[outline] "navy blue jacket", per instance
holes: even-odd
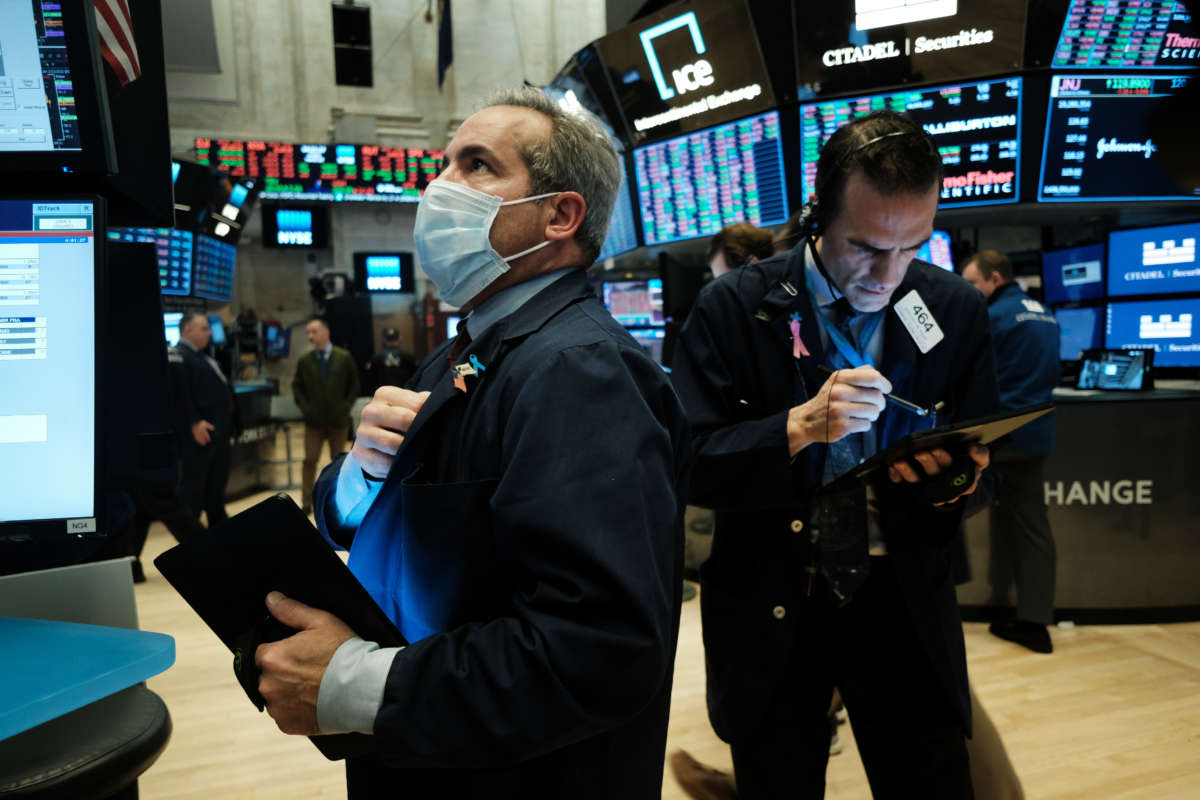
[[[1050,310],[1024,293],[1016,283],[1010,283],[998,288],[988,300],[988,305],[1001,405],[1002,409],[1013,409],[1050,401],[1061,376],[1059,353],[1060,332],[1058,324]],[[1053,449],[1054,415],[1048,414],[1012,433],[1004,443],[1002,452],[1027,455],[1046,455]]]
[[[321,528],[333,541],[351,545],[349,567],[412,643],[394,659],[375,726],[379,756],[348,764],[348,783],[368,796],[657,798],[660,793],[682,581],[683,466],[687,455],[687,419],[664,373],[613,320],[576,270],[555,282],[471,343],[458,362],[474,357],[485,369],[457,390],[447,367],[448,342],[426,357],[408,388],[432,391],[410,429],[379,495],[357,530],[338,529],[332,499],[340,458],[324,472],[313,493]]]
[[[212,440],[218,443],[227,442],[234,430],[234,402],[230,386],[218,376],[205,355],[182,342],[167,351],[175,401],[174,424],[177,439],[185,452],[196,447],[190,428],[198,421],[206,420],[213,424]]]
[[[790,459],[785,425],[789,409],[812,398],[826,379],[818,370],[821,338],[805,283],[804,246],[734,271],[705,286],[685,325],[675,353],[672,377],[694,429],[690,503],[716,510],[712,553],[700,570],[709,716],[719,737],[732,742],[757,730],[777,692],[797,637],[798,613],[773,614],[775,607],[790,609],[804,602],[804,569],[808,562],[808,534],[815,490],[820,486],[826,445],[814,444]],[[915,288],[946,335],[928,354],[921,355],[892,307],[886,312],[881,370],[894,386],[894,393],[928,408],[940,400],[947,405],[940,423],[995,412],[997,397],[988,323],[982,296],[960,277],[915,260],[893,297],[892,306]],[[880,500],[880,522],[900,590],[937,679],[969,732],[970,710],[963,639],[951,568],[951,546],[960,523],[962,501],[940,509],[890,507]],[[889,404],[876,427],[881,448],[930,422]],[[794,359],[787,317],[794,311],[802,316],[801,337],[814,356]]]

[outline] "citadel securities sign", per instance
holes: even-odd
[[[914,39],[909,37],[903,39],[903,51],[898,40],[890,40],[856,46],[826,50],[822,55],[822,61],[826,67],[832,67],[869,61],[873,61],[912,55],[917,55],[958,48],[989,44],[995,39],[995,32],[991,29],[982,31],[973,28],[953,35],[937,37],[929,37],[919,36]]]

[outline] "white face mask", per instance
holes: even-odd
[[[518,204],[556,195],[562,192],[552,192],[509,201],[451,181],[435,180],[429,184],[421,198],[417,211],[414,233],[415,245],[422,268],[438,288],[441,298],[454,306],[462,306],[510,269],[509,262],[549,245],[546,241],[508,257],[503,257],[492,248],[489,237],[492,224],[501,206]]]

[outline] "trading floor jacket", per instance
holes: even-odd
[[[380,493],[356,530],[338,529],[333,497],[340,459],[324,472],[314,492],[320,524],[333,541],[351,545],[349,566],[412,644],[397,654],[374,727],[380,756],[347,765],[351,795],[507,798],[659,798],[682,583],[682,521],[687,430],[682,408],[664,373],[614,321],[588,287],[581,270],[560,278],[471,343],[457,363],[475,365],[457,389],[447,361],[449,342],[436,349],[423,363],[408,388],[432,391],[409,431]]]
[[[805,279],[804,246],[735,271],[705,287],[687,321],[674,356],[672,377],[692,424],[694,459],[689,502],[716,510],[712,553],[700,570],[709,714],[716,732],[728,742],[750,734],[762,720],[797,641],[795,628],[802,597],[813,492],[820,484],[825,445],[813,444],[790,460],[786,432],[787,411],[814,396],[826,378],[815,369],[821,359],[821,340]],[[941,401],[947,405],[939,422],[972,418],[996,410],[996,384],[986,311],[980,294],[959,277],[922,262],[913,261],[886,314],[883,360],[879,368],[892,383],[894,394],[927,407]],[[958,502],[945,510],[882,508],[880,522],[897,581],[938,680],[969,731],[970,713],[963,639],[949,562],[949,546],[962,517]],[[946,337],[922,356],[893,307],[915,289]],[[888,403],[876,426],[880,448],[930,423]],[[795,358],[788,320],[792,312],[801,315],[801,337],[813,356]],[[816,655],[822,644],[810,643]]]
[[[332,428],[350,425],[350,412],[359,393],[358,371],[350,352],[336,345],[332,347],[328,361],[325,380],[321,378],[317,352],[313,350],[301,356],[296,365],[296,373],[292,383],[293,395],[307,425],[320,428]]]
[[[1012,409],[1050,401],[1061,376],[1059,353],[1060,329],[1052,313],[1038,301],[1032,300],[1015,282],[1000,287],[987,299],[996,364],[1001,408]],[[1004,449],[1010,452],[1033,455],[1046,455],[1053,449],[1054,415],[1049,414],[1011,433]]]

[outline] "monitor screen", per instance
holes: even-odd
[[[1125,390],[1137,391],[1150,388],[1149,376],[1154,359],[1155,351],[1148,349],[1118,350],[1095,349],[1083,354],[1082,364],[1076,385],[1078,389]]]
[[[663,280],[656,279],[607,282],[603,284],[603,299],[606,307],[616,320],[626,327],[661,326],[665,324],[663,308]]]
[[[193,261],[193,235],[191,231],[163,228],[124,228],[117,227],[108,229],[107,238],[112,241],[146,243],[155,244],[159,267],[160,288],[163,295],[187,296],[191,294],[192,267]]]
[[[629,328],[628,331],[645,353],[654,361],[660,365],[663,361],[663,349],[666,333],[665,328],[659,327],[655,328]]]
[[[226,344],[226,334],[223,322],[220,316],[216,315],[209,315],[208,320],[210,325],[211,335],[211,344],[218,346],[222,346]]]
[[[461,321],[461,317],[457,315],[447,315],[445,318],[445,329],[446,339],[454,339],[458,333],[458,326]]]
[[[195,144],[196,159],[202,164],[215,166],[235,178],[252,178],[259,182],[261,200],[277,200],[375,202],[418,202],[425,187],[440,171],[444,150],[348,144],[299,144],[274,142],[196,138]]]
[[[950,85],[804,104],[800,106],[801,130],[801,157],[804,197],[809,198],[815,191],[817,165],[821,149],[837,129],[848,122],[878,110],[889,110],[909,116],[933,138],[941,154],[944,170],[944,181],[939,207],[944,208],[1018,202],[1019,188],[1022,78],[1004,78],[976,83]]]
[[[950,235],[947,231],[939,230],[934,230],[930,239],[923,244],[916,255],[917,259],[936,265],[948,271],[953,271],[954,267]]]
[[[634,149],[638,199],[644,243],[650,245],[715,234],[727,225],[746,220],[759,227],[783,223],[789,216],[778,111],[772,112]]]
[[[198,297],[221,302],[231,301],[236,258],[236,247],[218,239],[202,234],[195,234],[195,245],[193,294]]]
[[[1092,0],[1071,0],[1052,62],[1054,68],[1112,69],[1117,68],[1150,69],[1175,69],[1200,66],[1200,47],[1189,11],[1181,0],[1114,0],[1107,2]]]
[[[619,157],[621,172],[621,180],[619,190],[614,205],[605,242],[598,256],[598,260],[614,257],[637,247],[638,243],[632,196],[630,190],[624,157]]]
[[[1074,361],[1079,360],[1081,352],[1097,347],[1101,344],[1103,307],[1059,308],[1055,313],[1060,332],[1060,361]]]
[[[691,0],[687,4],[677,3],[646,15],[598,40],[595,44],[608,71],[633,143],[684,133],[772,108],[775,100],[752,21],[744,0]]]
[[[1109,233],[1109,264],[1108,291],[1110,295],[1140,295],[1200,292],[1200,259],[1197,254],[1197,242],[1200,238],[1200,222],[1184,224],[1118,231]]]
[[[1039,202],[1108,201],[1200,200],[1200,185],[1193,179],[1189,182],[1168,173],[1157,157],[1158,146],[1146,128],[1146,120],[1157,104],[1184,89],[1193,78],[1186,75],[1057,75],[1052,78],[1038,195]]]
[[[1158,367],[1200,367],[1200,299],[1174,299],[1154,301],[1115,302],[1108,305],[1104,346],[1109,349],[1128,349],[1151,348],[1156,351],[1154,362]]]
[[[183,316],[183,312],[164,312],[163,317],[164,331],[165,339],[168,345],[173,347],[179,344],[181,332],[180,325]]]
[[[1103,298],[1105,294],[1103,271],[1106,247],[1102,244],[1091,245],[1061,250],[1045,251],[1042,255],[1042,282],[1044,298],[1047,303],[1061,303]]]
[[[279,359],[286,358],[290,353],[290,347],[291,329],[283,326],[270,324],[263,327],[264,341],[264,357],[271,359]]]
[[[373,292],[414,293],[415,285],[412,252],[357,252],[353,255],[355,288],[360,292]]]
[[[264,247],[323,249],[327,247],[329,230],[329,219],[328,208],[319,206],[285,208],[273,205],[264,205],[262,209],[263,243]]]
[[[0,385],[6,389],[0,392],[0,484],[3,488],[0,522],[74,519],[94,533],[96,478],[96,288],[98,250],[95,230],[103,230],[102,209],[87,201],[0,200]]]

